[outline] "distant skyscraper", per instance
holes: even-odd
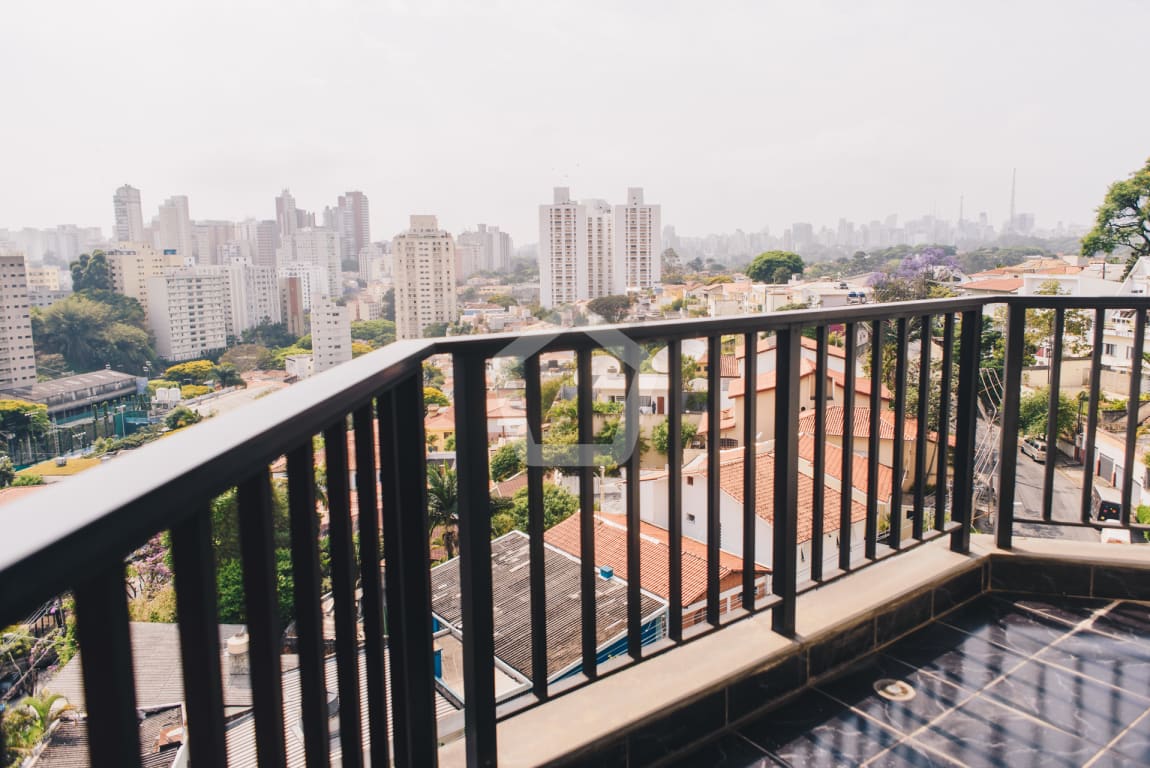
[[[284,189],[281,195],[276,198],[276,220],[279,232],[281,238],[289,236],[298,229],[298,216],[295,201],[289,190]]]
[[[0,387],[16,387],[37,383],[35,355],[30,317],[30,304],[26,273],[26,262],[23,254],[0,252]]]
[[[172,196],[160,206],[157,222],[157,230],[153,233],[156,247],[162,251],[173,250],[181,257],[189,258],[194,255],[192,237],[192,230],[187,196]]]
[[[585,210],[586,233],[587,286],[582,289],[584,294],[579,297],[590,299],[613,294],[623,294],[625,290],[624,273],[617,255],[615,236],[615,217],[612,208],[606,201],[599,199],[592,199],[581,202]]]
[[[539,265],[540,273],[540,295],[541,305],[548,308],[588,298],[587,291],[588,268],[587,261],[587,208],[571,200],[569,187],[555,187],[552,205],[540,205]]]
[[[626,205],[615,205],[615,220],[614,224],[616,263],[621,264],[623,271],[623,281],[627,290],[647,290],[660,283],[661,275],[662,234],[661,229],[661,206],[657,204],[644,204],[643,188],[628,188]]]
[[[499,227],[480,223],[475,231],[466,231],[457,237],[457,264],[464,270],[456,274],[460,279],[476,271],[487,271],[502,272],[509,271],[514,253],[513,241],[508,233],[501,232]]]
[[[310,267],[320,270],[325,277],[322,285],[310,286],[319,295],[337,297],[341,295],[340,276],[341,271],[338,234],[333,231],[319,228],[308,227],[299,229],[285,238],[277,252],[277,269],[294,265]]]
[[[114,232],[114,241],[121,242],[144,243],[144,229],[141,204],[140,191],[128,185],[124,185],[116,190],[113,198],[115,219]]]
[[[421,338],[426,327],[435,324],[457,322],[457,307],[455,285],[455,244],[451,234],[438,229],[437,217],[428,215],[412,215],[410,219],[410,228],[396,236],[392,243],[395,297],[397,339]]]
[[[338,198],[336,228],[340,235],[341,247],[341,258],[345,260],[357,259],[361,250],[371,242],[370,237],[369,206],[368,198],[361,191],[349,191]]]

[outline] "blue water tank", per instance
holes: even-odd
[[[602,565],[599,569],[600,575],[602,579],[608,580],[612,578],[614,573],[612,566]]]

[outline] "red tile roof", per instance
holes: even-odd
[[[827,475],[841,481],[843,453],[841,449],[830,442],[824,443],[825,470]],[[865,494],[868,490],[868,463],[866,458],[852,453],[852,486]],[[892,494],[893,473],[891,467],[880,463],[878,470],[878,500],[889,502]],[[799,438],[799,457],[813,463],[815,450],[815,440],[813,435],[800,433]]]
[[[527,487],[528,481],[528,476],[526,471],[524,470],[503,481],[492,484],[490,491],[492,496],[498,498],[512,498],[520,490]]]
[[[647,522],[640,522],[640,572],[642,588],[664,599],[669,599],[669,561],[670,545],[667,531]],[[617,577],[625,579],[627,571],[626,533],[627,527],[625,519],[618,515],[598,514],[594,520],[596,565],[607,565],[613,568]],[[705,598],[707,581],[706,544],[684,537],[682,541],[682,590],[683,604],[688,605]],[[580,514],[578,512],[545,532],[546,542],[576,557],[580,557]],[[742,558],[720,550],[719,565],[719,581],[737,581],[743,567]],[[757,566],[756,574],[768,574],[769,568]]]
[[[733,413],[733,409],[728,408],[720,411],[720,433],[730,429],[734,429],[736,425],[736,420]],[[707,434],[709,429],[709,412],[704,412],[701,417],[696,430],[696,434],[700,435]]]
[[[981,291],[987,291],[999,293],[1015,293],[1022,285],[1024,281],[1020,278],[992,278],[960,284],[958,287],[964,290]]]
[[[871,412],[869,407],[855,406],[853,417],[853,434],[854,438],[869,437]],[[843,435],[843,406],[834,405],[826,408],[826,435]],[[894,440],[894,412],[884,409],[879,416],[879,439]],[[813,434],[815,425],[815,412],[807,411],[800,416],[798,426],[800,433]],[[904,440],[917,440],[918,419],[906,417],[904,427]]]

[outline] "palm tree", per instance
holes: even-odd
[[[67,703],[67,699],[61,694],[54,694],[44,690],[34,696],[26,697],[21,701],[19,706],[27,708],[35,712],[42,733],[46,733],[53,722],[59,719],[63,713],[75,709],[72,705]],[[55,703],[62,700],[66,703],[56,708]]]
[[[454,559],[458,520],[458,490],[456,473],[445,465],[441,464],[430,469],[428,476],[428,502],[429,526],[432,531],[438,527],[442,529],[442,540],[448,559]]]

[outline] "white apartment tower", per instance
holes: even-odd
[[[142,214],[140,191],[129,185],[124,185],[116,190],[113,198],[115,221],[113,239],[119,242],[140,243],[144,242],[144,228]]]
[[[540,240],[539,244],[540,298],[542,306],[549,307],[652,287],[660,281],[661,236],[660,206],[644,204],[642,188],[628,188],[627,204],[612,207],[599,198],[573,203],[568,187],[556,187],[552,205],[540,205]]]
[[[439,323],[454,323],[457,319],[455,283],[455,244],[451,233],[438,229],[437,217],[428,215],[411,215],[410,228],[396,236],[392,243],[396,315],[397,339],[421,338],[425,327]]]
[[[477,271],[489,271],[504,272],[510,270],[513,253],[513,243],[509,234],[500,231],[499,227],[479,224],[476,231],[464,231],[457,239],[457,266],[459,270],[457,276],[461,279]]]
[[[193,256],[192,228],[189,212],[188,197],[180,195],[171,197],[160,206],[158,219],[153,234],[156,247],[162,251],[173,251],[180,256],[187,258]]]
[[[226,348],[230,311],[228,275],[216,267],[189,267],[171,270],[166,274],[148,279],[149,326],[156,339],[156,353],[168,361],[181,361],[202,358],[205,353]]]
[[[615,205],[614,218],[614,248],[623,270],[623,283],[626,290],[636,291],[647,290],[661,282],[662,231],[661,226],[661,206],[657,204],[644,204],[643,188],[628,188],[626,205]]]
[[[256,327],[262,322],[279,323],[282,319],[279,284],[275,267],[255,266],[247,259],[234,259],[224,267],[228,277],[230,308],[228,334],[237,337],[245,330]]]
[[[35,352],[33,344],[25,261],[24,254],[0,252],[0,387],[16,387],[33,384],[37,381]]]
[[[282,269],[296,264],[321,270],[326,277],[321,285],[312,285],[313,290],[318,289],[319,295],[337,297],[341,294],[341,269],[339,236],[336,232],[326,229],[308,227],[297,230],[283,239],[281,246],[277,250],[277,267]]]
[[[540,238],[539,242],[540,296],[541,305],[548,308],[589,298],[587,294],[588,279],[587,258],[587,214],[586,207],[572,201],[568,187],[555,187],[552,205],[540,205]]]
[[[358,258],[360,251],[370,243],[369,203],[367,197],[360,191],[350,191],[338,197],[337,212],[337,230],[340,234],[341,250],[341,258],[347,260]]]
[[[352,359],[350,317],[348,308],[340,305],[328,298],[323,298],[311,306],[310,323],[312,339],[313,373],[320,373]]]
[[[289,236],[296,231],[298,217],[294,198],[288,189],[284,189],[281,195],[276,198],[276,220],[280,237],[283,238]]]
[[[183,266],[183,259],[177,255],[164,253],[148,245],[129,243],[120,243],[117,248],[108,251],[106,255],[114,292],[136,299],[140,302],[145,312],[145,316],[149,316],[148,280],[162,275],[169,270]]]

